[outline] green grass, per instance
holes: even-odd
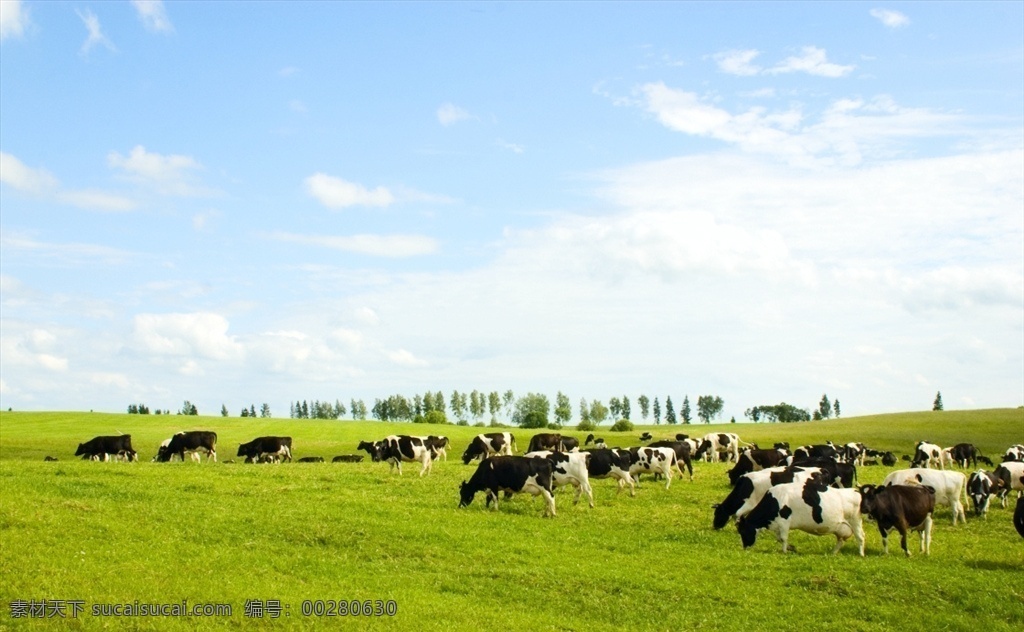
[[[734,528],[711,530],[711,505],[728,494],[725,464],[696,464],[696,481],[674,480],[671,488],[645,481],[636,498],[616,494],[613,481],[593,481],[597,507],[573,506],[568,490],[557,493],[558,517],[543,520],[541,500],[522,497],[503,503],[500,512],[484,511],[481,496],[467,509],[457,509],[459,484],[476,466],[463,466],[458,455],[479,428],[398,424],[55,413],[0,413],[0,629],[50,628],[52,622],[10,618],[12,600],[83,599],[87,612],[61,627],[171,630],[252,625],[242,612],[246,599],[280,600],[291,616],[262,622],[263,627],[316,627],[325,620],[300,614],[303,600],[394,600],[399,606],[395,618],[360,618],[359,627],[437,629],[640,630],[697,629],[722,630],[801,629],[831,630],[958,629],[1012,630],[1024,627],[1024,543],[1012,528],[1009,509],[993,508],[987,521],[973,518],[954,529],[948,508],[938,509],[931,557],[883,556],[876,526],[868,522],[867,559],[858,558],[851,541],[838,556],[828,556],[835,539],[796,533],[790,537],[799,553],[783,556],[772,537],[762,534],[754,548],[744,552]],[[890,415],[788,425],[647,426],[625,435],[597,432],[612,444],[631,445],[644,429],[660,437],[682,432],[737,431],[745,441],[798,443],[861,440],[874,447],[908,454],[920,438],[944,445],[970,440],[995,459],[1009,444],[1024,442],[1024,409]],[[454,443],[448,462],[436,462],[431,476],[417,478],[418,465],[408,463],[401,478],[382,464],[149,464],[158,443],[176,430],[195,428],[218,431],[221,461],[233,457],[237,444],[262,434],[291,434],[297,456],[354,453],[358,441],[396,433],[449,435]],[[110,619],[88,614],[93,603],[194,603],[228,602],[235,610],[231,617]],[[83,462],[71,457],[79,441],[120,431],[130,433],[144,461],[136,464]],[[860,471],[861,482],[879,482],[890,468],[868,466]],[[532,432],[514,429],[522,452]],[[45,454],[60,457],[59,463],[43,463]]]

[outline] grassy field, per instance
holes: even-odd
[[[711,505],[728,494],[725,464],[697,464],[695,481],[674,480],[670,489],[646,480],[635,498],[616,494],[613,481],[594,481],[596,508],[572,505],[569,491],[557,493],[558,517],[543,520],[541,500],[522,496],[502,504],[501,512],[484,511],[481,496],[467,509],[458,509],[458,485],[474,471],[457,457],[479,428],[350,422],[6,412],[0,421],[0,629],[198,629],[245,626],[303,628],[342,623],[363,628],[593,630],[751,630],[774,629],[856,630],[1016,630],[1024,627],[1024,543],[1010,524],[1011,509],[993,508],[987,520],[973,518],[954,528],[948,508],[938,509],[931,557],[883,556],[876,526],[868,522],[867,558],[859,558],[851,541],[838,556],[828,556],[835,539],[796,533],[789,540],[799,552],[783,556],[771,535],[762,534],[754,548],[744,552],[734,528],[711,530]],[[681,432],[736,431],[746,441],[795,443],[859,440],[877,448],[908,454],[920,438],[944,445],[970,440],[995,459],[1010,444],[1024,442],[1024,409],[889,415],[787,425],[655,426],[624,434],[597,432],[613,445],[634,445],[641,430],[662,437]],[[454,444],[447,461],[435,463],[432,475],[420,479],[413,463],[400,478],[382,464],[150,464],[159,441],[184,428],[218,431],[220,460],[233,458],[237,444],[263,434],[293,435],[296,456],[352,454],[358,441],[395,433],[448,435]],[[132,604],[231,604],[231,616],[106,618],[91,613],[100,604]],[[85,463],[72,457],[78,442],[119,431],[130,433],[143,463]],[[393,600],[397,614],[341,620],[302,614],[304,601]],[[81,600],[86,610],[75,619],[12,618],[12,601]],[[244,612],[246,600],[280,601],[281,617],[250,617]],[[860,482],[880,482],[890,468],[862,467]],[[515,430],[521,452],[532,432]],[[60,458],[58,463],[43,463],[46,454]]]

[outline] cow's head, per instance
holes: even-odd
[[[465,450],[462,459],[467,466],[476,456],[481,455],[483,449],[478,440],[474,439]]]
[[[692,458],[699,459],[703,457],[706,453],[710,452],[712,448],[712,444],[710,440],[703,440],[699,445],[697,451]]]
[[[741,537],[742,544],[744,549],[749,548],[755,544],[757,529],[753,527],[746,515],[737,520],[737,529]]]
[[[364,450],[370,455],[373,462],[379,462],[382,457],[382,446],[380,442],[371,442],[361,441],[358,445],[357,450]]]
[[[467,481],[463,481],[460,486],[460,499],[459,508],[466,507],[473,501],[476,492],[468,485]]]
[[[245,444],[240,444],[236,455],[237,457],[252,456],[247,449]]]
[[[75,453],[75,456],[80,456],[86,454],[84,444],[80,443]]]

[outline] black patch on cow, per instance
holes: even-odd
[[[719,446],[724,447],[729,446],[731,442],[731,438],[727,434],[719,433],[718,436],[718,440]]]
[[[787,504],[779,510],[779,516],[784,519],[788,519],[793,513],[791,508]]]
[[[730,517],[733,516],[752,495],[754,491],[754,486],[752,481],[747,477],[741,477],[737,482],[735,486],[728,496],[715,508],[713,522],[714,529],[722,529],[728,522]]]
[[[825,492],[827,488],[810,479],[804,484],[800,498],[811,508],[812,519],[819,524],[823,524],[823,508],[821,504],[821,494]]]

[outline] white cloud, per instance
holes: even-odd
[[[526,148],[519,144],[507,142],[501,139],[498,139],[497,143],[499,147],[517,154],[523,154]]]
[[[833,63],[827,61],[827,55],[825,50],[813,46],[803,47],[801,56],[793,56],[789,57],[770,69],[766,70],[766,74],[781,74],[795,72],[803,72],[816,76],[835,78],[845,76],[854,70],[855,66],[844,66]]]
[[[80,50],[80,54],[87,55],[97,44],[101,44],[111,51],[116,51],[116,48],[103,32],[98,17],[91,10],[87,9],[83,12],[76,9],[76,12],[82,21],[88,32],[87,37]]]
[[[413,368],[424,367],[429,366],[427,362],[417,357],[410,352],[404,349],[400,349],[386,354],[389,360],[393,363],[402,367]]]
[[[0,151],[0,182],[7,184],[19,190],[36,194],[40,194],[55,189],[60,186],[58,180],[48,172],[42,169],[33,169],[25,165],[13,155]]]
[[[68,265],[80,265],[86,262],[92,265],[100,264],[113,265],[118,265],[137,257],[132,252],[101,245],[78,243],[50,243],[38,241],[29,237],[4,232],[0,237],[0,244],[9,256],[28,257],[38,257]]]
[[[122,170],[133,181],[151,187],[159,193],[165,195],[192,197],[216,195],[215,191],[195,183],[193,173],[203,169],[202,165],[192,157],[181,155],[165,155],[149,152],[141,145],[136,145],[126,157],[115,151],[109,152],[107,158],[110,167]]]
[[[301,235],[281,232],[268,235],[272,239],[286,242],[313,245],[361,254],[383,257],[399,258],[435,254],[438,249],[438,243],[432,238],[419,235],[378,235],[366,234],[345,236]]]
[[[759,74],[762,70],[760,66],[755,65],[751,63],[756,57],[760,55],[759,51],[752,49],[746,50],[733,50],[715,54],[714,58],[717,63],[720,70],[726,73],[741,76],[751,76]]]
[[[885,26],[889,28],[898,28],[909,25],[910,21],[908,17],[899,11],[875,8],[870,10],[870,15],[878,20]]]
[[[437,118],[441,125],[446,126],[450,126],[460,121],[470,119],[471,117],[470,113],[463,109],[451,103],[444,103],[438,109],[436,113]]]
[[[153,32],[174,33],[174,28],[167,15],[165,6],[162,0],[132,0],[132,4],[146,29]]]
[[[193,313],[151,314],[137,314],[133,320],[133,335],[137,344],[142,351],[160,356],[196,357],[217,360],[232,360],[241,358],[245,352],[242,346],[233,336],[228,336],[229,321],[219,314],[201,312]]]
[[[318,172],[305,179],[305,185],[308,193],[329,208],[343,208],[355,206],[387,207],[395,201],[395,197],[387,188],[379,186],[371,190],[359,184],[354,183]]]
[[[21,0],[0,0],[0,42],[11,37],[21,37],[31,24],[29,12]]]
[[[922,109],[901,107],[884,95],[869,100],[840,99],[833,102],[816,121],[808,121],[798,108],[774,113],[758,106],[736,114],[714,104],[694,93],[671,88],[660,82],[640,86],[645,108],[667,127],[687,134],[717,139],[736,146],[747,152],[774,155],[793,163],[807,166],[839,164],[855,165],[862,163],[866,154],[879,158],[891,158],[905,139],[964,135],[969,131],[961,117]]]
[[[109,211],[131,211],[137,206],[134,201],[123,196],[90,189],[78,190],[62,190],[59,181],[46,170],[27,167],[13,155],[0,152],[0,181],[26,193],[48,197],[79,208]]]

